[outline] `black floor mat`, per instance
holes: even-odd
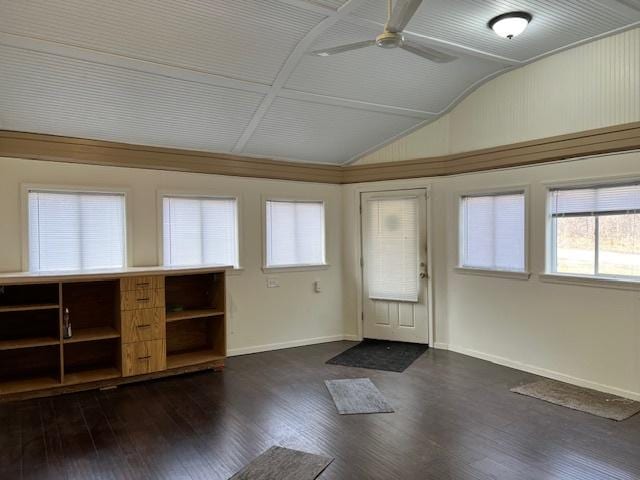
[[[411,343],[366,339],[357,345],[345,351],[325,363],[329,364],[398,372],[402,372],[407,368],[421,355],[427,350],[428,345]]]

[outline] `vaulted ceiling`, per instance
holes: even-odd
[[[367,48],[329,57],[310,56],[311,50],[374,38],[382,29],[386,16],[386,0],[0,0],[0,129],[40,133],[159,146],[326,163],[343,164],[445,113],[476,86],[499,74],[578,43],[640,24],[640,0],[425,0],[407,27],[406,36],[459,57],[448,65],[429,62],[404,51]],[[501,39],[485,26],[489,18],[512,10],[526,10],[535,17],[524,34],[511,40]]]

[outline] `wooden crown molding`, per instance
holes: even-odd
[[[451,175],[521,166],[541,164],[562,160],[640,149],[640,122],[625,124],[462,153],[403,161],[347,166],[324,165],[255,158],[244,156],[145,146],[20,132],[0,131],[0,156],[51,161],[125,167],[272,179],[338,184],[344,184]]]
[[[338,166],[291,162],[257,158],[228,154],[223,154],[157,147],[153,147],[49,135],[4,131],[0,131],[0,156],[73,163],[175,171],[235,176],[326,183],[341,183],[342,168]]]
[[[484,149],[435,157],[429,157],[411,160],[360,165],[347,166],[343,173],[342,183],[354,183],[426,177],[442,176],[546,163],[575,158],[640,149],[640,122],[625,124],[506,145]]]

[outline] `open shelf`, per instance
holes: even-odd
[[[219,316],[224,315],[224,311],[219,311],[214,308],[203,308],[199,309],[189,309],[177,312],[166,312],[166,322],[174,322],[184,320],[207,317]]]
[[[9,350],[56,345],[60,344],[60,335],[59,312],[58,308],[50,310],[18,310],[12,311],[4,310],[0,311],[0,351]]]
[[[113,327],[106,326],[104,327],[96,327],[76,329],[72,331],[72,338],[64,339],[65,344],[79,343],[118,338],[120,337],[120,333]]]
[[[64,343],[64,384],[88,382],[120,377],[120,343],[118,338],[110,338],[84,342]]]
[[[57,345],[60,343],[59,338],[46,336],[44,337],[40,337],[24,338],[9,340],[0,340],[0,351],[7,350],[21,349],[37,347],[44,346]]]
[[[41,310],[55,310],[59,309],[59,303],[42,303],[40,304],[26,304],[4,305],[0,306],[0,313],[9,312],[34,311]]]
[[[167,356],[167,368],[169,369],[204,363],[212,361],[224,359],[224,356],[219,354],[212,350],[199,350],[197,351],[169,354]]]
[[[72,329],[74,333],[84,329],[90,329],[100,327],[109,327],[119,331],[119,315],[120,311],[119,298],[119,281],[110,280],[106,281],[80,282],[64,284],[62,290],[62,303],[64,309],[69,309],[69,315]]]
[[[65,373],[64,385],[72,385],[107,380],[120,377],[121,375],[119,370],[114,367],[107,367],[105,368],[97,368],[74,371],[76,372]]]
[[[0,287],[0,312],[39,310],[40,309],[54,309],[59,307],[59,284],[55,283],[49,284],[19,285],[8,285]]]
[[[59,341],[55,345],[41,346],[35,346],[31,348],[4,350],[0,351],[0,394],[10,394],[54,387],[60,385],[60,350]]]

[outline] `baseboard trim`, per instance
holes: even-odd
[[[507,358],[459,346],[440,343],[435,348],[445,349],[505,366],[537,375],[571,384],[578,386],[616,395],[638,401],[640,401],[640,392],[634,392],[576,377],[556,371],[543,368]]]
[[[346,340],[356,341],[357,337],[354,335],[333,335],[331,336],[319,337],[295,340],[291,341],[269,344],[259,345],[230,349],[227,352],[227,356],[235,356],[270,351],[311,345]]]
[[[438,349],[449,350],[449,345],[446,343],[435,342],[433,345],[433,348]]]

